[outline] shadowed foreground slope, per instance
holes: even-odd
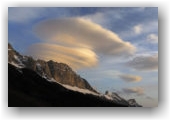
[[[51,82],[48,81],[40,76],[35,72],[29,69],[24,68],[20,69],[10,64],[8,64],[8,106],[11,107],[31,107],[36,106],[43,107],[48,106],[46,107],[66,106],[71,106],[75,107],[76,106],[81,107],[85,107],[89,106],[94,107],[104,106],[113,107],[113,106],[118,107],[123,107],[127,105],[124,105],[118,104],[103,97],[101,97],[89,94],[85,94],[78,92],[73,91],[65,88],[61,85],[57,83]]]

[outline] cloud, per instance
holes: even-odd
[[[142,78],[139,76],[126,74],[120,74],[119,77],[123,80],[127,82],[137,82],[141,81]]]
[[[129,25],[130,26],[126,25],[124,26],[128,26],[127,28],[122,30],[121,28],[120,32],[118,32],[121,37],[122,38],[126,39],[133,40],[133,41],[138,43],[138,42],[142,43],[140,42],[146,43],[145,38],[142,38],[142,36],[145,36],[151,33],[157,33],[158,31],[158,20],[156,19],[157,20],[152,20],[142,21],[136,25],[135,26]],[[130,31],[129,28],[132,28]],[[140,38],[139,36],[140,34]],[[136,40],[137,39],[139,40]]]
[[[158,70],[158,52],[157,54],[149,55],[145,55],[137,56],[130,61],[129,60],[126,64],[125,62],[125,65],[132,68],[136,70],[143,71],[149,71]]]
[[[68,52],[64,52],[63,51],[61,55],[60,52],[58,46],[66,48],[71,49],[77,48],[80,52],[81,54],[81,50],[91,51],[89,56],[89,52],[86,52],[87,55],[89,60],[91,60],[90,57],[97,59],[98,58],[94,56],[97,56],[101,54],[107,56],[122,56],[130,55],[134,54],[134,53],[136,49],[131,43],[123,41],[117,34],[113,32],[103,28],[103,27],[97,24],[92,22],[92,21],[81,18],[64,18],[62,19],[57,19],[44,21],[35,26],[34,30],[36,34],[44,43],[43,45],[37,44],[36,43],[33,47],[32,45],[29,53],[31,53],[35,56],[39,56],[41,58],[45,58],[47,55],[44,53],[46,53],[46,49],[51,52],[57,54],[55,55],[60,54],[61,56],[57,58],[56,56],[55,59],[57,61],[62,59],[62,56],[71,56],[74,57],[72,54],[76,54],[77,53],[73,53],[66,51]],[[53,49],[47,49],[47,46],[49,46],[49,44],[53,44],[55,50]],[[72,61],[66,59],[66,60],[62,62],[70,63],[72,66]],[[81,61],[87,63],[89,68],[89,66],[88,61]],[[49,56],[48,54],[49,59],[54,57],[55,56]],[[42,50],[42,51],[38,50],[39,48],[40,46]],[[40,52],[36,54],[34,51],[38,51]],[[91,54],[92,53],[95,55],[91,56]],[[78,56],[77,58],[73,58],[75,59],[79,59]],[[98,60],[93,60],[96,61]]]
[[[91,67],[96,65],[97,63],[97,55],[92,51],[88,49],[84,48],[76,48],[66,47],[54,44],[40,43],[39,44],[35,44],[30,47],[27,52],[27,54],[31,54],[34,58],[46,60],[51,60],[68,64],[70,66],[74,69],[78,69],[82,67]]]
[[[108,26],[108,22],[109,23],[115,24],[113,23],[119,20],[120,20],[124,19],[122,17],[122,15],[120,11],[121,10],[114,10],[116,9],[112,10],[114,9],[110,9],[108,10],[101,11],[103,10],[101,10],[95,13],[86,15],[81,17],[87,19],[88,19],[94,22],[103,26],[107,27],[107,28],[111,26]]]
[[[124,93],[129,94],[143,95],[144,93],[144,89],[140,87],[134,87],[132,88],[124,88],[123,91]]]
[[[148,96],[146,96],[146,99],[151,100],[153,101],[154,99],[152,97]]]
[[[158,43],[158,36],[155,34],[150,34],[147,36],[147,40],[151,43]]]
[[[101,12],[96,12],[98,13],[88,15],[82,16],[82,18],[90,20],[95,22],[96,23],[101,24],[106,22],[104,21],[108,20],[103,18],[106,16],[107,12],[105,14]]]
[[[133,27],[133,31],[137,34],[140,34],[141,33],[143,29],[142,30],[142,26],[143,25],[139,24]]]
[[[18,22],[20,23],[27,22],[36,18],[41,17],[39,16],[43,15],[43,13],[44,9],[42,8],[37,8],[31,7],[33,8],[29,7],[9,7],[8,12],[8,20],[14,22]]]
[[[88,20],[80,18],[64,18],[66,19],[62,19],[48,20],[40,23],[36,26],[35,30],[38,36],[42,39],[47,42],[52,42],[56,44],[60,44],[65,46],[84,47],[94,50],[96,52],[107,55],[113,55],[132,54],[134,53],[136,49],[131,43],[123,41],[123,40],[119,38],[119,36],[111,31],[108,30],[103,28],[99,25]]]

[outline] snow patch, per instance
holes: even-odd
[[[41,67],[41,64],[39,63],[35,64],[40,67]]]
[[[22,67],[17,64],[13,62],[10,62],[12,63],[8,63],[16,67],[16,70],[20,72],[21,73],[23,73],[21,69],[19,69],[24,67]]]
[[[122,103],[126,102],[126,100],[122,98],[116,93],[111,92],[107,91],[107,92],[104,96],[105,98],[113,101],[118,103]]]
[[[80,92],[84,94],[92,94],[98,96],[100,95],[96,93],[86,89],[79,88],[75,86],[65,85],[66,84],[61,84],[62,86],[68,89],[75,91]]]
[[[21,67],[25,67],[25,66],[22,62],[17,55],[14,55],[15,61],[16,59],[19,64],[17,64]],[[14,62],[13,61],[13,63],[14,63]]]
[[[78,92],[85,94],[90,94],[98,96],[102,96],[100,94],[93,92],[87,89],[77,88],[79,87],[67,85],[66,84],[62,84],[58,82],[53,78],[49,79],[46,78],[46,80],[50,82],[54,82],[59,84],[66,88],[67,89]]]
[[[105,98],[111,100],[113,100],[113,98],[107,95],[104,95]]]
[[[27,62],[28,60],[28,58],[24,56],[23,55],[22,61]]]
[[[56,82],[59,83],[53,78],[51,78],[50,81],[52,82]]]
[[[112,98],[115,99],[119,100],[120,101],[123,99],[121,98],[115,94],[113,92],[112,94]]]
[[[14,55],[14,58],[19,62],[21,62],[17,55]]]
[[[36,66],[38,70],[41,70],[41,64],[40,63],[36,63]]]
[[[42,77],[48,80],[46,76],[44,74]]]
[[[23,66],[20,66],[20,65],[13,62],[9,63],[18,68],[23,68]]]

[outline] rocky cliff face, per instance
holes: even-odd
[[[16,51],[13,48],[9,43],[8,45],[8,63],[10,63],[14,65],[15,66],[22,68],[28,68],[38,73],[39,75],[49,79],[53,79],[60,83],[69,85],[74,86],[85,89],[88,89],[92,91],[96,92],[85,79],[82,78],[78,75],[67,65],[63,63],[61,63],[55,62],[51,60],[46,62],[47,61],[41,60],[36,60],[29,56],[25,56],[21,55]]]

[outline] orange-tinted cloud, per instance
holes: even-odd
[[[124,88],[123,91],[124,92],[128,94],[130,94],[143,95],[144,93],[144,89],[140,87],[135,87],[131,88]]]
[[[127,74],[120,74],[119,77],[123,80],[127,82],[137,82],[141,81],[142,78],[140,76]]]
[[[32,55],[34,58],[48,60],[46,61],[51,60],[68,64],[70,66],[74,69],[78,69],[83,67],[91,67],[96,65],[97,63],[97,55],[92,51],[88,49],[84,48],[76,48],[66,47],[54,44],[55,45],[51,44],[43,43],[38,43],[40,44],[35,44],[33,45],[28,49],[27,53]]]
[[[46,42],[51,42],[56,44],[60,44],[65,46],[82,47],[90,48],[96,52],[109,55],[132,54],[134,53],[136,48],[131,44],[128,42],[123,41],[117,34],[104,28],[101,26],[88,20],[86,20],[82,18],[66,18],[64,19],[49,20],[39,23],[35,28],[36,34],[43,40]]]
[[[60,19],[50,20],[44,21],[35,26],[34,30],[36,34],[44,43],[42,44],[36,44],[32,46],[29,50],[29,54],[30,53],[37,57],[41,58],[52,59],[58,61],[64,62],[76,68],[87,67],[93,66],[93,65],[97,64],[97,55],[99,54],[112,56],[131,55],[135,52],[136,49],[131,43],[123,41],[117,34],[104,28],[101,26],[88,20],[81,18],[63,18],[65,19]],[[77,67],[77,66],[81,66],[82,67]],[[53,47],[50,46],[52,45]],[[50,47],[52,48],[47,48]],[[37,51],[39,52],[34,52]]]

